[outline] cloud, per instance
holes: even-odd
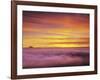
[[[67,50],[69,49],[36,49],[32,50],[31,48],[30,52],[28,49],[24,49],[23,56],[23,67],[26,68],[34,68],[49,67],[62,67],[67,66],[65,67],[70,66],[80,66],[89,65],[89,54],[88,50],[85,50],[81,48],[82,49],[75,49],[69,50],[71,49]]]

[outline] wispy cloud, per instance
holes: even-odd
[[[89,46],[89,16],[88,14],[84,14],[68,13],[58,13],[42,12],[36,12],[32,11],[34,12],[28,11],[30,12],[24,11],[23,14],[23,43],[24,47],[27,47],[31,45],[38,47],[47,47],[45,46],[50,47],[48,46],[53,47],[57,46],[60,47],[69,47],[73,46],[80,47]]]

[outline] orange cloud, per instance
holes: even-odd
[[[27,47],[31,46],[36,47],[68,47],[66,48],[71,47],[89,47],[89,15],[87,14],[79,14],[69,13],[71,14],[67,13],[57,13],[41,12],[34,12],[30,14],[30,12],[24,11],[23,14],[23,47]]]

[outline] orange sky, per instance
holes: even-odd
[[[35,12],[27,11],[23,11],[23,47],[30,47],[28,46],[37,47],[42,47],[40,48],[49,47],[57,47],[61,48],[62,47],[66,48],[73,47],[89,47],[89,15],[87,14],[81,14],[69,13],[71,14],[67,13],[59,13],[43,12]]]

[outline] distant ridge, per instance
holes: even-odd
[[[29,46],[29,48],[34,48],[31,46]]]

